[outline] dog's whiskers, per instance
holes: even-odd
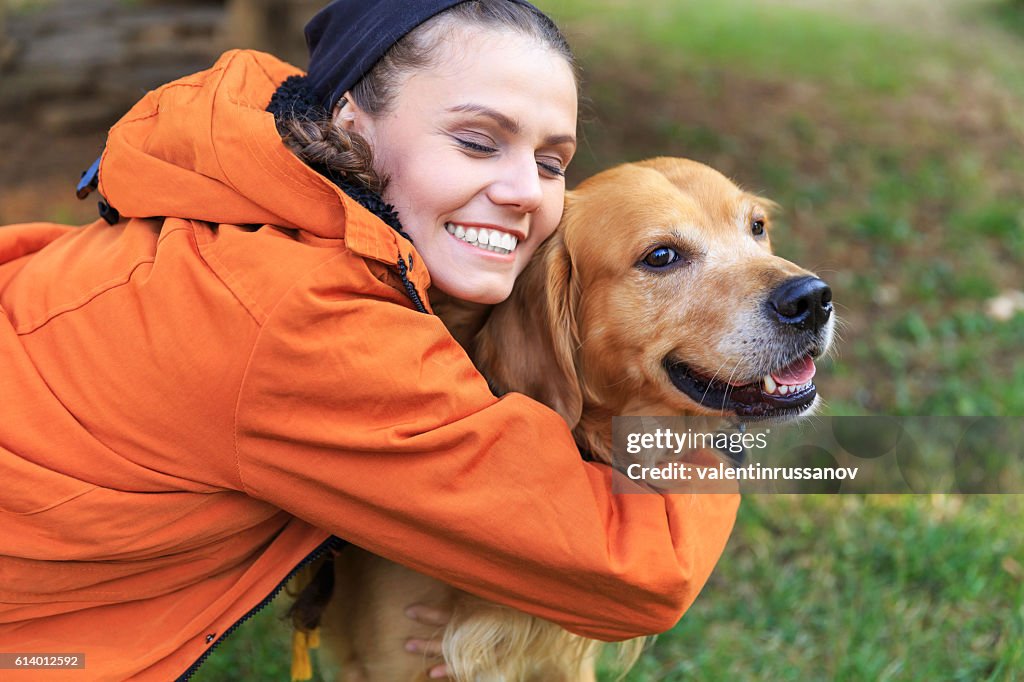
[[[741,356],[736,362],[733,369],[730,373],[728,381],[726,383],[727,387],[724,395],[721,409],[725,411],[733,388],[732,381],[736,371],[744,360]]]
[[[706,390],[701,399],[702,404],[707,397],[707,396],[713,384],[719,373],[726,363],[728,361],[723,361],[722,363],[712,376],[709,382]]]

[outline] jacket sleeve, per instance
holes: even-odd
[[[313,287],[284,298],[269,316],[254,347],[238,401],[235,441],[239,475],[246,492],[373,552],[479,596],[555,622],[579,635],[611,641],[664,631],[672,627],[697,596],[721,554],[733,524],[738,503],[737,495],[612,494],[613,469],[583,461],[562,418],[541,404],[515,393],[498,400],[438,319],[386,301]]]
[[[25,223],[0,227],[0,266],[9,265],[4,270],[0,270],[0,289],[17,271],[15,265],[10,265],[20,258],[34,253],[55,240],[69,233],[76,231],[76,227],[49,223]]]

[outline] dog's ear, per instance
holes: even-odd
[[[576,368],[576,355],[579,344],[576,311],[579,299],[578,286],[560,228],[543,243],[519,278],[509,299],[495,307],[474,343],[473,356],[478,367],[497,390],[523,393],[547,405],[559,413],[572,429],[579,422],[582,411],[582,391]]]

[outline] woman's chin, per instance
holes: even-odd
[[[459,279],[452,281],[433,281],[433,286],[449,296],[472,303],[492,305],[502,302],[510,295],[512,288],[512,282],[492,276],[493,277],[471,277]]]

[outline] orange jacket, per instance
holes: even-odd
[[[409,277],[421,293],[430,282],[411,244],[286,150],[265,107],[277,84],[297,70],[264,54],[237,51],[225,54],[213,68],[152,91],[112,128],[101,168],[100,192],[126,217],[114,227],[101,221],[80,229],[36,223],[0,229],[0,520],[0,652],[85,653],[86,673],[3,672],[4,679],[168,680],[183,673],[333,535],[484,597],[557,622],[576,633],[610,641],[668,629],[692,602],[710,574],[731,531],[738,498],[731,496],[612,495],[610,468],[581,461],[566,426],[554,412],[519,394],[497,399],[437,318],[414,310],[394,270],[398,255],[413,264]]]

